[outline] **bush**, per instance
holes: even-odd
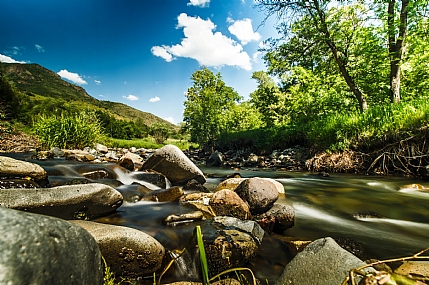
[[[33,125],[33,132],[37,135],[41,142],[43,148],[49,149],[55,147],[73,149],[75,148],[80,149],[86,146],[91,146],[97,142],[103,141],[105,137],[97,117],[94,112],[83,111],[83,112],[67,115],[62,114],[58,117],[54,116],[49,117],[41,115]]]

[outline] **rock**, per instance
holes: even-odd
[[[232,278],[227,278],[217,281],[213,281],[209,283],[212,285],[241,285],[240,281],[237,280]],[[163,285],[203,285],[203,283],[202,282],[188,281],[179,281],[177,282],[167,283]]]
[[[394,271],[395,273],[408,276],[410,275],[419,276],[423,276],[427,278],[429,278],[429,261],[403,261],[401,265],[396,269]]]
[[[165,251],[164,247],[155,239],[144,232],[134,229],[121,226],[110,225],[87,221],[73,221],[73,223],[85,229],[94,237],[107,264],[117,277],[135,278],[150,275],[161,267],[161,264],[164,257]]]
[[[350,270],[366,265],[363,261],[342,248],[331,238],[327,237],[316,240],[305,247],[303,251],[299,253],[293,258],[291,262],[287,264],[283,272],[274,285],[293,284],[300,285],[305,284],[324,285],[341,284],[348,275]]]
[[[13,210],[0,207],[0,249],[0,284],[85,284],[90,285],[103,284],[103,269],[100,251],[93,237],[80,227],[69,222],[56,218]]]
[[[47,180],[47,172],[40,166],[36,164],[24,161],[17,160],[9,157],[0,156],[0,177],[10,178],[14,178],[29,177],[36,181],[40,181]]]
[[[141,168],[143,164],[143,158],[136,154],[131,152],[127,152],[126,154],[119,159],[118,164],[123,167],[131,171],[137,170]]]
[[[212,208],[217,216],[229,216],[237,218],[243,220],[248,220],[251,216],[249,206],[240,198],[238,194],[233,191],[228,190],[224,189],[226,190],[221,190],[215,193],[214,194],[209,203]]]
[[[184,191],[190,191],[205,192],[209,192],[209,191],[206,187],[196,180],[194,179],[190,180],[189,180],[183,188]]]
[[[171,187],[171,183],[170,182],[163,174],[153,171],[148,171],[146,172],[140,171],[136,172],[133,172],[132,175],[133,178],[139,181],[139,183],[142,183],[142,181],[150,183],[150,184],[154,185],[158,188],[165,189]],[[154,190],[156,189],[151,189]]]
[[[163,221],[163,223],[168,225],[171,226],[175,226],[186,223],[186,224],[192,222],[202,220],[204,216],[202,212],[200,211],[195,211],[193,212],[184,214],[176,215],[170,215],[166,217]]]
[[[180,197],[179,201],[181,204],[185,204],[191,202],[201,203],[202,204],[209,205],[210,199],[213,197],[214,193],[187,193],[189,194],[184,194],[184,195]]]
[[[271,208],[278,198],[279,194],[277,189],[275,185],[270,181],[265,179],[253,178],[249,178],[244,181],[237,187],[235,191],[244,201],[248,203],[251,214],[260,214],[265,212]]]
[[[64,157],[64,151],[57,147],[53,147],[48,151],[53,154],[54,157]]]
[[[143,169],[151,169],[161,173],[165,175],[173,184],[178,185],[184,185],[188,180],[194,179],[203,184],[206,182],[204,175],[198,167],[177,147],[173,145],[167,145],[154,152],[154,153],[143,165]]]
[[[40,151],[42,150],[38,151],[30,157],[33,159],[38,160],[47,160],[52,159],[54,158],[54,154],[52,152],[48,151]]]
[[[214,151],[206,161],[206,166],[221,166],[223,163],[223,157],[222,153],[221,153],[216,150],[217,151]]]
[[[182,188],[178,186],[175,186],[168,189],[164,189],[154,190],[143,196],[142,199],[144,201],[165,202],[171,202],[176,200],[181,196],[184,194]]]
[[[108,148],[105,146],[101,144],[97,143],[95,146],[96,151],[100,153],[105,154],[108,152]]]
[[[37,183],[34,181],[29,180],[25,179],[0,179],[0,189],[15,188],[40,188],[41,186]]]
[[[262,240],[264,236],[264,231],[256,222],[248,220],[244,221],[233,217],[223,216],[218,216],[213,219],[213,222],[216,223],[221,224],[227,227],[233,227],[238,229],[249,234],[260,244],[262,243]]]
[[[227,189],[233,191],[244,181],[247,179],[245,178],[230,178],[221,182],[217,187],[215,191],[218,191],[223,189]]]
[[[111,187],[103,184],[93,183],[91,184],[69,185],[49,188],[27,189],[0,189],[0,205],[7,208],[17,209],[37,213],[53,216],[65,219],[89,219],[107,214],[115,211],[123,203],[123,197],[118,191]]]
[[[313,241],[310,240],[297,238],[293,237],[277,235],[274,235],[275,238],[280,240],[287,248],[289,252],[292,256],[295,256],[300,252],[309,244]]]
[[[221,217],[216,217],[215,219],[206,221],[201,226],[208,267],[210,276],[213,276],[228,269],[244,266],[245,264],[255,256],[259,247],[259,241],[250,233],[246,232],[230,223],[232,221],[240,223],[240,220],[230,217],[227,218],[229,222],[221,223],[215,221]],[[253,223],[255,227],[259,227],[256,222],[248,221],[249,223]]]
[[[95,160],[95,156],[92,154],[86,151],[78,150],[65,150],[64,153],[66,160],[75,160],[81,162],[88,162],[93,161]]]
[[[294,226],[295,217],[295,213],[293,207],[289,205],[278,204],[274,204],[272,208],[265,213],[259,215],[254,218],[264,230],[265,230],[269,233],[273,232],[277,233],[281,233],[285,230]]]

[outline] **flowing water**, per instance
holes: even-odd
[[[419,184],[429,189],[429,182],[398,177],[383,177],[339,174],[332,174],[326,178],[311,173],[268,170],[236,170],[224,168],[201,167],[203,172],[214,178],[208,178],[205,186],[209,189],[213,189],[229,174],[239,172],[242,177],[271,177],[284,185],[286,195],[279,198],[278,203],[291,205],[295,211],[295,226],[287,230],[281,235],[265,235],[257,257],[249,264],[257,277],[272,284],[281,273],[284,267],[291,258],[288,248],[280,239],[287,237],[310,240],[329,236],[335,238],[348,238],[360,243],[366,248],[371,257],[382,259],[412,255],[429,246],[429,193],[421,192],[404,186],[412,184]],[[155,237],[167,250],[182,249],[185,245],[197,223],[169,226],[163,224],[162,219],[171,214],[182,214],[191,211],[174,203],[140,202],[124,203],[115,214],[95,220],[99,222],[131,227],[141,230]],[[82,178],[82,174],[104,168],[109,176],[91,181],[109,184],[122,192],[133,187],[133,182],[140,182],[136,173],[127,172],[113,164],[95,164],[71,162],[59,159],[43,162],[28,160],[42,165],[50,174],[49,181],[59,181],[63,179],[75,179]],[[175,281],[179,279],[193,278],[197,270],[192,260],[187,260],[185,255],[170,276],[166,276],[166,280]],[[151,189],[151,185],[145,185]]]

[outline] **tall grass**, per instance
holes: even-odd
[[[190,141],[184,140],[172,139],[168,139],[162,144],[157,144],[155,139],[152,137],[148,137],[146,138],[129,140],[121,139],[116,139],[110,138],[105,142],[109,147],[126,148],[137,147],[135,148],[157,149],[163,147],[164,145],[171,144],[175,145],[182,150],[186,150],[192,148],[196,149],[200,145],[193,143],[188,142]]]
[[[65,115],[64,113],[59,116],[39,116],[33,124],[33,131],[39,139],[43,148],[48,149],[54,147],[73,149],[80,149],[87,146],[91,146],[97,142],[101,142],[105,140],[105,136],[102,131],[100,124],[96,115],[92,112],[83,111],[83,112]]]

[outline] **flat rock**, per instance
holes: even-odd
[[[121,226],[110,225],[87,221],[79,221],[77,220],[72,222],[85,229],[93,236],[99,247],[102,254],[111,270],[115,273],[116,277],[135,278],[150,275],[161,267],[161,264],[164,257],[165,251],[164,247],[155,239],[151,236],[141,231],[134,229]]]
[[[366,265],[363,261],[342,248],[330,237],[327,237],[316,240],[309,244],[287,264],[283,272],[274,285],[290,284],[301,285],[305,284],[324,285],[341,284],[348,275],[350,270]]]
[[[39,180],[43,180],[47,179],[47,172],[40,166],[36,164],[11,158],[10,157],[0,156],[0,177],[14,178],[23,177],[29,177],[37,181]]]
[[[143,169],[147,170],[151,169],[155,171],[159,172],[163,174],[175,185],[182,185],[186,184],[188,180],[194,179],[203,184],[206,182],[204,175],[198,167],[177,147],[173,145],[167,145],[159,149],[154,152],[143,165]]]
[[[92,285],[103,284],[103,270],[101,254],[97,244],[93,237],[86,231],[80,227],[61,219],[4,208],[0,207],[0,249],[0,284],[81,284]]]
[[[118,191],[111,187],[103,184],[95,183],[90,184],[68,185],[49,188],[27,189],[0,189],[0,206],[8,208],[21,210],[53,216],[65,219],[89,219],[107,214],[115,211],[123,203],[123,197]]]

